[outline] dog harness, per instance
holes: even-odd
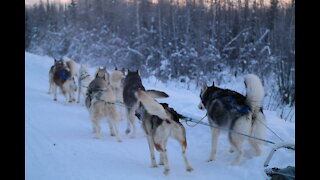
[[[64,81],[68,79],[69,78],[68,74],[64,71],[59,71],[58,74],[61,78],[62,76],[62,78]]]
[[[217,98],[217,101],[218,99],[221,103],[222,101],[222,103],[227,110],[231,110],[231,109],[232,108],[236,110],[238,112],[242,114],[248,113],[249,111],[249,107],[248,105],[244,105],[246,106],[242,109],[240,109],[234,104],[234,100],[232,96],[227,96],[230,98],[228,99],[230,100],[226,101],[220,98]],[[231,108],[230,108],[229,108],[230,106],[231,105]]]

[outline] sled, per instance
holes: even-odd
[[[271,177],[271,180],[294,180],[295,178],[295,167],[291,166],[287,166],[286,168],[279,168],[273,167],[275,168],[269,168],[265,169],[265,173],[270,177]],[[271,150],[264,164],[264,167],[268,167],[270,161],[276,151],[281,148],[285,148],[293,150],[295,150],[295,144],[293,143],[283,142],[285,143],[279,143],[274,145],[274,146]]]

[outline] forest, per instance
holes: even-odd
[[[275,109],[287,106],[294,108],[295,104],[295,1],[266,0],[159,0],[155,1],[145,0],[71,0],[71,3],[57,3],[46,0],[39,0],[39,2],[30,6],[25,6],[25,51],[41,55],[45,55],[55,58],[67,56],[79,63],[86,63],[93,66],[104,65],[111,69],[118,68],[140,69],[143,77],[153,76],[162,81],[177,81],[183,83],[195,83],[198,87],[203,82],[211,83],[214,79],[218,85],[224,82],[226,74],[230,77],[235,77],[251,73],[257,74],[270,91],[268,97],[279,101],[271,107]]]

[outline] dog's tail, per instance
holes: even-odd
[[[253,120],[251,136],[252,135],[263,139],[266,135],[265,128],[263,125],[265,122],[265,117],[262,110],[264,95],[264,90],[261,81],[258,76],[257,76],[253,74],[250,74],[245,77],[246,93],[246,101],[252,111],[252,122]],[[255,142],[256,143],[261,143],[261,141],[254,140],[250,140]]]
[[[247,103],[250,107],[252,111],[252,112],[257,111],[262,107],[264,95],[264,90],[261,82],[258,76],[257,76],[253,74],[250,74],[245,77],[245,81],[244,82],[246,86],[246,101]]]
[[[64,59],[66,62],[67,67],[70,69],[72,77],[76,76],[77,77],[79,76],[78,73],[79,70],[77,69],[79,69],[76,62],[73,60],[67,57],[64,57]]]
[[[140,90],[135,93],[136,98],[142,103],[144,107],[147,111],[150,114],[155,115],[162,119],[169,119],[168,115],[167,115],[165,110],[162,105],[161,105],[157,102],[146,92],[142,90]]]
[[[153,98],[165,98],[169,97],[169,95],[162,91],[154,90],[146,90],[146,93]]]

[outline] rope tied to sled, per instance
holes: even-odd
[[[253,136],[252,136],[242,133],[226,128],[213,125],[203,122],[200,122],[208,115],[206,114],[202,119],[198,121],[194,121],[194,119],[190,117],[187,117],[185,116],[180,119],[184,119],[186,121],[195,122],[193,123],[205,125],[211,127],[226,131],[230,132],[231,133],[243,136],[247,136],[246,137],[261,141],[272,144],[276,144],[276,143],[269,140],[264,139]],[[195,126],[190,126],[193,127]]]
[[[204,114],[206,115],[199,120],[200,121],[195,122],[195,124],[193,125],[188,124],[188,120],[190,120],[190,118],[184,116],[183,115],[181,119],[185,120],[185,123],[190,127],[194,127],[200,123],[206,116],[207,118],[207,114]]]
[[[230,132],[231,133],[243,136],[257,140],[272,144],[276,144],[276,143],[269,140],[264,139],[253,136],[235,131],[227,128],[216,126],[203,122],[202,122],[205,117],[207,117],[207,112],[200,120],[196,121],[195,122],[193,118],[181,115],[180,119],[184,120],[186,124],[190,127],[194,127],[199,124],[205,125],[211,127],[226,131]],[[117,104],[121,106],[125,106],[126,105],[122,102],[117,101],[113,102],[109,102],[104,100],[100,98],[102,93],[100,92],[98,93],[96,93],[94,97],[98,100],[102,101],[109,104]],[[189,121],[195,123],[194,125],[191,125],[187,123]],[[283,141],[278,135],[276,136],[281,139]],[[263,124],[267,127],[264,123]],[[271,130],[270,128],[267,129]],[[259,121],[259,122],[263,123],[260,121]],[[272,132],[275,134],[273,131]]]

